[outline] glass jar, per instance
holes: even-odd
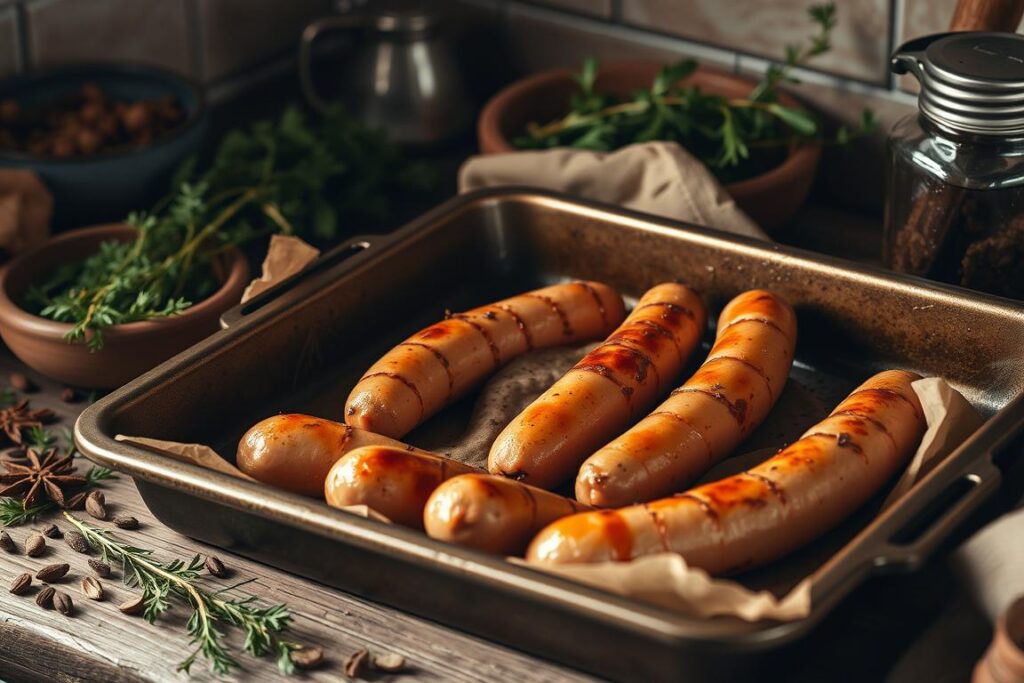
[[[921,83],[918,113],[897,122],[889,137],[883,262],[892,269],[1008,297],[1024,299],[1024,38],[1014,34],[960,33],[926,37],[903,46],[893,58],[894,71],[914,73]]]

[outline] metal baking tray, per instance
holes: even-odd
[[[307,271],[224,316],[225,329],[88,407],[75,426],[78,445],[91,460],[130,474],[154,515],[176,531],[311,578],[606,677],[623,680],[718,680],[743,671],[761,654],[798,639],[873,572],[917,568],[1000,484],[1001,472],[992,462],[1022,430],[1024,308],[1014,303],[806,252],[543,192],[509,189],[454,198],[390,235],[357,238],[328,254]],[[411,332],[440,318],[445,309],[461,309],[572,277],[604,281],[634,298],[655,283],[675,279],[702,290],[713,311],[744,288],[766,287],[785,295],[799,312],[799,342],[790,383],[820,397],[824,413],[861,380],[883,367],[901,367],[945,377],[983,413],[987,422],[903,499],[879,515],[876,502],[806,550],[737,580],[781,594],[808,575],[812,581],[813,610],[807,620],[750,624],[733,618],[696,619],[559,578],[468,549],[433,541],[417,532],[346,514],[321,502],[185,464],[113,440],[118,433],[209,444],[229,456],[249,425],[280,410],[307,412],[340,420],[348,391],[371,361]],[[471,398],[441,414],[406,440],[424,447],[464,419]]]

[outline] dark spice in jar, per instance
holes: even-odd
[[[173,95],[130,101],[113,98],[95,83],[86,83],[78,91],[59,102],[30,108],[13,99],[0,100],[0,149],[21,152],[36,157],[69,158],[144,146],[181,124],[186,117],[181,105]]]

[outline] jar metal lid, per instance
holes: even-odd
[[[919,108],[923,115],[938,125],[957,132],[1006,137],[1024,135],[1024,36],[1010,33],[959,32],[932,35],[913,40],[900,47],[892,57],[892,70],[896,73],[911,73],[920,81]]]

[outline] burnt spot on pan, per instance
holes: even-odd
[[[451,314],[450,319],[461,322],[473,328],[483,338],[489,349],[496,367],[501,365],[500,351],[487,330],[481,325],[475,321],[467,314]]]
[[[547,304],[560,319],[563,327],[563,335],[567,337],[573,336],[573,330],[569,319],[565,311],[559,305],[559,304],[548,296],[535,293],[529,293],[521,295],[525,297],[537,299]]]
[[[588,282],[582,281],[575,283],[586,290],[592,297],[596,305],[602,321],[603,329],[607,329],[609,325],[607,317],[607,313],[605,307],[601,298],[597,291]]]
[[[454,376],[447,358],[440,350],[430,345],[421,342],[409,341],[405,341],[400,344],[400,346],[416,347],[425,349],[433,355],[443,367],[446,373],[448,381],[448,395],[450,396],[453,390],[454,384]]]
[[[519,314],[508,304],[496,304],[495,308],[504,312],[511,316],[514,320],[519,330],[525,339],[527,350],[531,350],[534,348],[531,334],[525,322]]]
[[[421,395],[416,385],[398,373],[386,372],[376,372],[365,375],[359,382],[376,377],[385,377],[399,382],[409,388],[416,398],[419,406],[420,415],[418,420],[422,420],[425,413],[425,406]]]

